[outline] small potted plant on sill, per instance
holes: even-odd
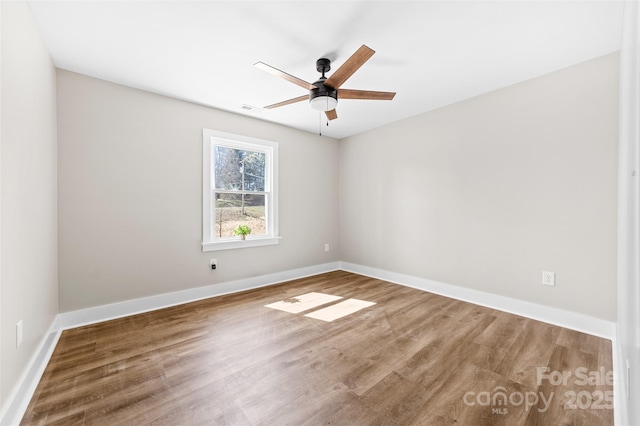
[[[242,224],[244,225],[240,225],[234,230],[234,234],[239,235],[240,235],[241,239],[245,241],[247,234],[248,236],[251,232],[251,228],[249,226]]]

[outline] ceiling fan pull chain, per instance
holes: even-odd
[[[329,103],[329,96],[326,96],[326,104],[327,104],[325,112],[330,110]],[[328,128],[329,124],[329,120],[327,117],[326,125]],[[324,76],[324,70],[323,72],[323,78]]]

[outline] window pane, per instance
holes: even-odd
[[[251,230],[250,236],[257,236],[266,235],[265,214],[265,196],[260,194],[238,194],[214,193],[216,213],[215,236],[218,238],[236,237],[234,230],[240,225],[247,225]]]
[[[243,161],[244,163],[244,171],[241,167],[241,170],[244,174],[243,178],[244,180],[244,190],[249,191],[265,191],[265,159],[266,155],[264,153],[256,152],[248,152],[244,151]]]
[[[265,153],[228,148],[220,146],[216,146],[214,151],[215,171],[215,189],[226,190],[264,191],[265,185],[265,163],[266,157]]]

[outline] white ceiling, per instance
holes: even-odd
[[[308,131],[318,133],[322,117],[322,134],[341,138],[503,87],[618,50],[620,46],[623,4],[617,1],[481,1],[254,1],[75,1],[31,0],[30,4],[56,66],[94,77]],[[325,117],[302,102],[271,110],[243,110],[242,105],[260,107],[305,94],[305,90],[253,67],[254,62],[262,61],[311,83],[319,78],[314,62],[321,57],[331,58],[334,71],[363,43],[375,50],[376,54],[342,86],[346,88],[398,92],[393,101],[340,100],[337,109],[339,117],[327,126]]]

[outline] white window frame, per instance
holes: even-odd
[[[232,134],[207,129],[203,129],[203,233],[202,248],[204,252],[211,251],[279,244],[278,221],[278,190],[277,186],[278,180],[278,144],[271,141]],[[265,192],[269,194],[265,195],[265,217],[267,234],[258,236],[248,235],[244,241],[239,238],[216,238],[215,231],[216,215],[214,191],[215,185],[214,160],[213,162],[214,149],[216,145],[237,149],[262,152],[266,153],[265,169]]]

